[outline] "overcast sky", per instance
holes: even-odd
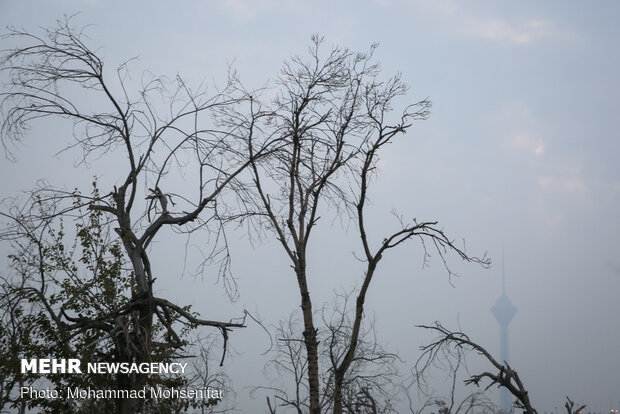
[[[423,270],[421,247],[413,244],[389,256],[367,302],[382,341],[409,361],[415,360],[417,347],[427,338],[413,325],[439,320],[454,328],[457,324],[494,353],[499,353],[499,328],[489,310],[501,293],[501,251],[504,246],[507,294],[519,310],[510,327],[511,364],[521,375],[539,412],[560,408],[566,395],[604,412],[620,404],[620,130],[620,2],[376,1],[309,2],[247,1],[178,2],[48,1],[1,1],[0,26],[14,25],[34,30],[41,26],[51,26],[61,15],[79,13],[77,25],[93,24],[88,31],[92,48],[98,48],[108,70],[137,55],[131,67],[137,78],[145,70],[169,76],[183,74],[191,83],[223,81],[229,63],[233,62],[245,84],[258,88],[274,77],[286,57],[304,53],[314,32],[323,35],[328,43],[365,51],[373,41],[381,44],[376,54],[387,75],[399,70],[410,87],[409,102],[429,97],[433,104],[431,119],[417,124],[383,154],[380,179],[371,193],[376,234],[394,224],[388,213],[394,208],[410,217],[439,220],[452,237],[465,240],[472,253],[489,252],[494,262],[490,271],[452,261],[460,276],[451,282],[438,259]],[[160,293],[189,301],[209,319],[226,318],[244,308],[260,313],[266,325],[275,324],[298,306],[296,287],[284,254],[268,242],[251,248],[246,240],[234,241],[234,269],[239,281],[240,299],[228,305],[220,288],[208,276],[197,280],[182,274],[183,242],[158,257]],[[52,158],[65,141],[52,129],[39,129],[16,150],[17,162],[0,161],[2,199],[34,186],[38,178],[46,177],[54,184],[81,185],[72,165],[79,155],[68,153]],[[355,246],[348,247],[340,225],[336,229],[324,228],[310,252],[315,258],[311,288],[316,305],[329,300],[333,289],[352,287],[356,276],[346,270]],[[257,327],[251,327],[230,337],[239,354],[230,364],[241,407],[253,407],[246,388],[249,378],[262,378],[262,353],[269,342]],[[79,170],[82,177],[111,175],[95,163],[90,171]]]

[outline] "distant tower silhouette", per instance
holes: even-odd
[[[508,326],[511,321],[517,312],[517,308],[512,303],[506,295],[505,290],[504,254],[503,249],[502,250],[502,294],[491,309],[491,311],[500,325],[500,351],[501,361],[504,362],[509,363],[509,345]],[[507,389],[505,388],[501,388],[501,410],[505,413],[510,413],[512,409],[512,399]]]

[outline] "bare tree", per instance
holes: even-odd
[[[397,355],[387,351],[379,344],[375,334],[374,324],[365,323],[359,338],[355,356],[342,385],[343,412],[351,414],[372,413],[395,413],[392,403],[400,390],[396,383],[398,376],[396,364],[399,360]],[[266,365],[266,374],[273,384],[255,388],[253,394],[261,390],[274,395],[274,399],[267,398],[268,410],[273,413],[280,407],[284,409],[290,408],[298,414],[306,412],[309,408],[309,391],[306,378],[308,366],[303,337],[303,324],[299,314],[294,311],[287,321],[282,321],[275,335],[277,340],[273,359]],[[347,306],[351,294],[338,294],[332,304],[325,304],[317,318],[322,328],[318,332],[321,398],[320,402],[321,410],[326,412],[332,410],[334,405],[335,371],[342,356],[348,349],[352,327],[352,312]]]
[[[307,59],[298,56],[285,63],[277,82],[275,98],[268,102],[262,102],[253,95],[251,114],[244,117],[243,126],[247,131],[255,196],[258,224],[275,236],[289,259],[298,285],[304,326],[303,337],[307,361],[307,380],[309,391],[309,412],[313,414],[321,413],[321,400],[318,334],[309,287],[311,267],[307,260],[311,239],[321,221],[321,212],[348,215],[357,225],[365,267],[355,301],[355,310],[346,350],[334,362],[333,413],[343,413],[343,385],[355,357],[361,330],[366,296],[379,264],[388,251],[414,238],[431,245],[446,264],[445,255],[451,251],[464,260],[488,266],[489,260],[471,256],[453,243],[435,221],[406,220],[398,215],[395,230],[375,240],[367,234],[366,211],[369,188],[377,169],[377,161],[383,147],[408,130],[415,121],[424,119],[429,115],[430,101],[423,100],[408,106],[396,116],[391,115],[396,99],[406,94],[407,88],[399,74],[385,81],[380,79],[380,66],[373,61],[374,44],[368,52],[359,53],[336,47],[324,52],[321,38],[314,36]],[[255,160],[255,139],[259,137],[280,140],[279,150],[269,159]],[[230,117],[239,125],[240,116],[235,114]],[[425,261],[429,252],[424,247]]]
[[[220,356],[218,351],[221,344],[213,334],[206,337],[201,337],[193,340],[189,350],[193,355],[191,362],[191,375],[187,382],[196,388],[216,390],[226,395],[227,403],[231,400],[230,396],[235,394],[230,379],[226,373],[220,369],[214,369],[214,366],[219,362]],[[221,404],[222,398],[213,398],[210,400],[198,401],[193,411],[202,414],[213,414],[222,413],[230,411],[229,405]]]
[[[567,401],[565,404],[565,407],[567,411],[567,414],[581,414],[582,410],[586,408],[586,405],[577,406],[577,408],[575,408],[576,406],[574,401],[572,401],[568,396],[566,397]]]
[[[203,85],[193,90],[180,76],[173,80],[145,75],[137,89],[128,77],[127,64],[121,65],[112,76],[104,69],[104,62],[87,44],[84,32],[73,27],[71,18],[66,18],[40,36],[24,30],[12,29],[2,40],[21,45],[4,51],[0,66],[9,79],[7,88],[0,95],[0,106],[2,110],[1,139],[6,148],[27,136],[31,123],[51,118],[73,122],[74,142],[59,142],[66,150],[76,148],[82,151],[83,162],[109,157],[119,161],[115,182],[101,194],[67,190],[44,183],[32,192],[29,207],[15,203],[8,206],[3,214],[7,221],[1,238],[14,241],[35,229],[44,228],[53,217],[75,217],[81,207],[102,213],[101,225],[114,230],[130,269],[132,295],[127,302],[112,311],[87,316],[66,307],[53,315],[60,331],[76,326],[83,331],[97,329],[109,332],[122,332],[123,360],[150,360],[155,347],[179,347],[183,345],[174,325],[178,319],[186,324],[208,326],[220,329],[225,343],[230,329],[244,326],[243,321],[219,321],[200,318],[185,307],[152,294],[158,271],[151,267],[149,252],[153,242],[165,227],[184,234],[199,229],[212,233],[213,246],[207,260],[219,264],[220,277],[230,284],[230,259],[223,226],[232,214],[225,201],[226,193],[243,192],[243,187],[237,178],[248,167],[268,152],[267,145],[260,145],[238,131],[240,127],[219,121],[220,114],[252,102],[239,90],[237,78],[231,73],[224,88],[210,95]],[[192,189],[182,193],[173,173],[182,168],[187,172]],[[136,412],[139,408],[133,399],[121,402],[117,412]],[[145,382],[144,375],[124,379],[126,388],[137,388]],[[154,330],[155,321],[164,327],[156,342]],[[46,204],[47,210],[35,209],[36,202]],[[253,151],[249,156],[247,149],[250,144]]]
[[[132,296],[120,311],[94,317],[62,314],[69,321],[93,330],[113,318],[123,329],[127,360],[148,358],[154,349],[154,319],[162,325],[164,346],[183,346],[172,322],[181,320],[188,324],[211,326],[221,330],[225,347],[229,329],[243,326],[243,322],[201,320],[184,307],[152,294],[156,277],[148,255],[154,239],[167,227],[182,233],[203,229],[214,235],[215,245],[208,258],[219,263],[222,280],[229,280],[229,259],[223,223],[230,219],[240,219],[274,235],[290,260],[300,293],[309,412],[317,414],[328,408],[339,414],[350,410],[347,380],[355,370],[364,332],[362,325],[366,295],[383,257],[392,249],[416,238],[422,243],[425,264],[433,250],[447,267],[447,253],[454,253],[463,260],[488,266],[488,259],[471,256],[450,239],[436,221],[409,220],[395,214],[395,229],[375,239],[368,234],[366,218],[369,192],[382,148],[429,114],[430,102],[426,99],[407,106],[400,114],[392,115],[396,100],[408,91],[399,74],[381,81],[381,71],[373,56],[376,46],[363,54],[336,47],[324,53],[321,39],[315,36],[307,59],[295,56],[284,65],[271,100],[259,91],[246,91],[232,71],[225,87],[210,96],[203,87],[193,90],[181,79],[149,78],[132,94],[125,64],[117,70],[117,79],[110,83],[101,58],[85,45],[85,35],[71,26],[70,18],[40,37],[14,28],[8,37],[28,44],[6,51],[0,65],[10,75],[9,90],[1,94],[2,143],[17,142],[28,132],[29,123],[50,117],[73,121],[75,141],[66,146],[81,148],[85,161],[98,157],[120,157],[126,165],[108,191],[90,196],[45,185],[34,192],[37,199],[54,204],[53,215],[68,216],[81,206],[102,213],[119,238],[131,271]],[[328,362],[333,385],[328,392],[321,389],[319,335],[310,289],[308,250],[323,211],[346,215],[356,224],[364,267],[349,324],[331,333],[339,335]],[[180,169],[195,172],[192,192],[178,192],[171,172]],[[50,214],[24,216],[12,214],[15,223],[45,221]],[[372,397],[360,390],[356,395],[374,411]],[[131,412],[139,408],[124,401],[118,412]],[[127,380],[127,387],[140,387],[145,378]],[[227,201],[229,192],[235,195],[235,211]],[[168,107],[163,111],[157,103],[164,101]],[[4,238],[14,237],[10,228]]]
[[[307,373],[307,359],[304,354],[303,340],[300,336],[300,329],[298,317],[293,312],[287,321],[281,321],[275,333],[276,339],[275,347],[273,350],[274,356],[267,364],[265,368],[265,377],[273,383],[269,386],[259,386],[253,389],[251,393],[253,397],[261,390],[274,395],[273,400],[266,396],[267,407],[270,413],[276,413],[279,406],[285,409],[290,407],[299,414],[305,412],[308,407],[308,387],[305,381]]]
[[[371,414],[395,412],[392,403],[398,392],[398,371],[396,365],[400,360],[397,354],[385,350],[378,340],[375,331],[375,321],[367,318],[360,326],[358,332],[355,332],[356,307],[349,305],[354,295],[350,293],[337,294],[331,305],[325,305],[321,311],[322,329],[325,337],[320,344],[324,355],[323,369],[328,372],[324,394],[328,401],[330,409],[335,409],[337,392],[341,394],[343,413],[366,413]],[[339,382],[339,371],[342,365],[342,361],[350,351],[353,337],[357,342],[352,360],[341,381]]]
[[[499,363],[484,347],[473,341],[463,332],[449,330],[437,322],[433,325],[421,325],[420,327],[433,331],[437,334],[437,340],[421,347],[422,354],[416,364],[415,369],[418,377],[423,376],[430,366],[439,358],[451,356],[460,360],[466,352],[474,352],[491,364],[493,370],[471,375],[464,381],[465,385],[474,385],[481,388],[481,383],[489,382],[483,389],[487,390],[495,385],[505,388],[516,398],[515,406],[528,414],[537,414],[530,400],[528,392],[517,372],[505,362]],[[582,411],[586,406],[584,405],[574,410],[575,404],[567,396],[566,410],[571,414]]]
[[[455,353],[449,348],[441,348],[426,365],[415,364],[411,374],[405,381],[403,385],[405,394],[409,404],[409,413],[414,414],[422,414],[430,410],[436,409],[439,414],[465,414],[470,412],[487,413],[495,413],[499,411],[498,407],[490,400],[485,390],[478,389],[472,392],[463,392],[458,385],[468,371],[465,353]],[[434,388],[430,377],[436,378],[436,373],[443,377],[442,383],[449,385],[449,391],[438,393]]]

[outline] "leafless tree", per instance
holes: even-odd
[[[582,410],[586,408],[586,405],[581,405],[576,407],[574,400],[573,402],[568,396],[566,397],[567,401],[565,404],[565,407],[567,411],[567,414],[581,414]]]
[[[232,72],[225,87],[210,96],[203,86],[193,90],[178,76],[174,81],[150,77],[132,94],[125,64],[118,69],[116,79],[111,84],[101,58],[85,45],[85,36],[66,19],[40,37],[23,30],[13,29],[8,37],[27,44],[6,51],[0,65],[10,75],[9,90],[1,94],[3,144],[20,141],[32,122],[52,117],[73,121],[75,141],[66,146],[81,149],[84,161],[100,157],[118,157],[126,161],[114,185],[101,194],[90,196],[45,185],[35,191],[35,199],[54,203],[54,215],[67,216],[83,205],[104,215],[117,234],[131,269],[133,296],[119,312],[90,318],[80,315],[62,315],[71,322],[94,328],[119,315],[131,314],[136,317],[120,319],[128,349],[135,350],[125,358],[147,359],[153,349],[154,318],[163,326],[168,346],[181,346],[172,319],[219,328],[226,344],[229,329],[243,326],[243,322],[202,320],[179,305],[153,295],[155,276],[148,254],[154,238],[166,227],[183,233],[203,229],[214,235],[215,246],[208,258],[219,261],[222,278],[229,280],[229,258],[223,224],[230,219],[240,219],[274,235],[290,260],[300,292],[309,412],[316,414],[328,408],[339,414],[349,410],[346,381],[355,370],[363,336],[364,303],[369,288],[383,257],[392,249],[414,238],[422,243],[425,263],[434,251],[447,267],[447,253],[454,253],[463,260],[488,265],[488,259],[471,256],[450,239],[436,221],[408,220],[396,214],[395,229],[380,237],[370,237],[366,221],[367,200],[382,148],[429,114],[430,102],[426,99],[408,106],[397,115],[393,115],[394,102],[408,91],[399,74],[383,81],[373,56],[376,45],[361,53],[335,47],[325,52],[321,39],[315,36],[307,59],[295,56],[284,65],[275,90],[247,91]],[[328,362],[333,385],[328,393],[321,389],[319,335],[309,285],[308,247],[324,210],[346,214],[357,226],[364,265],[349,325],[337,342]],[[178,193],[172,170],[195,171],[193,192]],[[50,216],[11,214],[18,226],[21,221],[36,222]],[[235,193],[235,211],[226,202],[228,193]],[[122,406],[118,412],[135,412],[136,406]],[[128,385],[135,387],[145,380],[140,378]],[[11,229],[7,231],[4,238],[14,237]],[[167,103],[164,112],[158,102]],[[273,99],[263,97],[273,92]],[[370,396],[364,397],[372,407]]]
[[[273,400],[266,396],[267,407],[270,413],[276,413],[279,406],[285,409],[290,407],[299,414],[308,409],[308,388],[305,380],[307,373],[307,359],[304,354],[303,339],[299,338],[300,327],[298,318],[293,312],[287,321],[281,321],[275,333],[276,340],[273,359],[267,363],[265,370],[266,379],[275,382],[269,386],[260,386],[253,389],[250,395],[254,396],[260,391],[265,391],[269,394],[274,394]]]
[[[484,382],[489,381],[483,389],[487,390],[495,385],[505,388],[516,398],[515,406],[530,414],[537,414],[530,400],[528,392],[517,372],[505,362],[499,363],[484,347],[473,341],[463,332],[449,330],[437,322],[432,325],[421,325],[420,327],[430,330],[437,334],[437,340],[421,347],[422,354],[416,364],[415,370],[418,376],[423,376],[428,369],[438,358],[453,357],[461,360],[466,352],[473,352],[481,356],[492,366],[492,370],[472,375],[463,382],[467,385],[474,385],[480,388]],[[582,411],[585,405],[574,410],[575,404],[567,396],[566,410],[571,414]]]
[[[217,366],[219,362],[219,348],[221,344],[213,334],[206,337],[200,337],[193,341],[189,348],[188,352],[194,355],[191,360],[191,375],[187,382],[194,387],[202,389],[211,389],[220,391],[226,395],[226,402],[230,404],[231,397],[234,393],[230,379],[227,374],[220,369],[214,369],[214,365]],[[202,401],[194,411],[201,414],[216,414],[230,411],[230,406],[224,403],[220,400],[213,404],[207,404],[211,401]]]
[[[397,354],[385,350],[379,342],[375,332],[375,321],[367,318],[360,326],[358,332],[354,334],[356,306],[349,306],[353,294],[337,294],[331,304],[322,306],[321,314],[322,330],[325,337],[319,345],[326,356],[322,365],[328,374],[324,394],[329,404],[329,409],[335,409],[336,393],[341,393],[343,412],[351,414],[356,413],[366,413],[371,414],[395,412],[392,403],[397,396],[398,371],[396,365],[399,359]],[[353,338],[357,340],[354,355],[342,381],[338,382],[342,361],[350,351]]]
[[[258,226],[274,235],[289,259],[298,285],[303,319],[303,338],[307,361],[307,380],[309,391],[309,413],[321,413],[321,399],[318,334],[309,287],[311,266],[307,261],[311,238],[319,226],[322,213],[347,215],[356,223],[360,238],[361,258],[365,265],[356,296],[352,325],[346,349],[334,363],[333,413],[343,413],[343,393],[345,379],[354,361],[359,341],[367,292],[383,257],[392,249],[414,238],[422,242],[426,261],[430,252],[425,246],[430,245],[445,264],[447,252],[452,252],[464,260],[488,266],[488,259],[471,256],[453,243],[436,221],[407,220],[397,215],[395,230],[377,238],[367,234],[366,211],[369,189],[375,175],[380,152],[399,135],[405,133],[415,121],[425,119],[429,115],[430,101],[423,100],[408,106],[396,116],[392,114],[396,99],[406,94],[407,88],[399,74],[387,80],[380,80],[380,67],[374,60],[375,46],[362,53],[336,47],[326,51],[321,38],[314,36],[307,58],[297,56],[285,63],[278,79],[274,99],[263,103],[254,95],[250,114],[244,116],[242,125],[247,131],[255,196]],[[256,160],[255,138],[259,142],[278,138],[281,145],[270,159]],[[231,119],[239,126],[240,115],[231,115]]]
[[[392,403],[400,389],[396,383],[398,376],[396,365],[399,359],[396,354],[386,351],[377,341],[373,324],[366,323],[361,332],[353,361],[342,385],[343,412],[351,414],[360,414],[395,413]],[[274,399],[267,398],[268,410],[273,413],[279,408],[290,409],[299,414],[309,410],[309,391],[306,379],[308,366],[303,337],[303,326],[299,313],[293,312],[287,321],[282,321],[276,333],[277,340],[274,357],[266,366],[266,375],[273,381],[270,387],[257,387],[252,394],[261,390],[274,395]],[[318,336],[321,389],[320,408],[325,412],[333,410],[334,401],[335,373],[339,361],[348,348],[352,327],[352,312],[347,307],[350,294],[338,294],[332,304],[325,304],[317,318],[321,325]]]
[[[20,45],[4,51],[0,66],[8,78],[8,85],[0,95],[0,107],[2,111],[1,140],[7,150],[28,135],[32,123],[52,118],[73,122],[74,138],[73,142],[61,142],[59,137],[52,136],[65,150],[80,149],[84,168],[88,162],[102,158],[117,160],[119,165],[114,183],[101,194],[67,190],[44,183],[31,193],[30,205],[15,203],[7,205],[3,214],[7,221],[1,238],[14,241],[32,231],[43,228],[55,217],[76,217],[81,206],[104,215],[100,222],[114,231],[130,267],[132,296],[124,305],[112,311],[89,316],[63,309],[54,315],[59,329],[78,325],[82,330],[95,329],[124,332],[124,360],[149,360],[156,346],[179,347],[183,345],[172,321],[180,320],[187,324],[208,326],[220,329],[225,343],[230,329],[244,326],[242,321],[219,321],[200,318],[185,307],[153,294],[153,286],[158,276],[149,259],[150,246],[164,228],[186,233],[199,229],[212,233],[213,247],[207,259],[219,264],[220,277],[230,283],[229,255],[223,224],[233,215],[225,202],[226,194],[245,191],[237,176],[268,153],[269,143],[260,144],[241,132],[240,127],[219,120],[222,113],[232,111],[251,102],[238,86],[236,76],[231,72],[226,85],[210,95],[204,85],[193,90],[180,76],[173,80],[145,75],[140,86],[134,87],[125,63],[112,73],[105,70],[102,58],[88,46],[85,31],[74,28],[71,17],[58,21],[58,26],[40,35],[14,28],[3,38],[3,42],[13,42]],[[193,189],[182,193],[173,173],[183,168]],[[134,400],[125,400],[117,412],[135,412],[138,408]],[[145,378],[126,378],[128,388],[140,387]],[[165,328],[156,345],[153,328],[155,321]],[[38,202],[47,205],[46,211],[35,208]]]
[[[430,363],[422,366],[416,363],[411,374],[405,381],[403,385],[405,394],[409,403],[409,413],[414,414],[422,414],[431,410],[436,410],[440,414],[461,414],[473,412],[484,413],[495,413],[500,411],[489,398],[485,390],[478,389],[469,393],[463,393],[458,385],[468,371],[465,353],[454,353],[448,348],[443,348],[436,353]],[[431,378],[437,379],[437,375],[441,375],[443,384],[449,384],[448,392],[439,393],[434,389]]]

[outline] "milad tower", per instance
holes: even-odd
[[[506,295],[505,288],[504,255],[502,250],[502,294],[491,309],[491,311],[500,325],[500,353],[501,361],[507,364],[509,363],[509,333],[508,326],[515,315],[517,311],[517,309]],[[501,409],[504,414],[512,412],[512,399],[507,389],[502,387],[501,390]]]

